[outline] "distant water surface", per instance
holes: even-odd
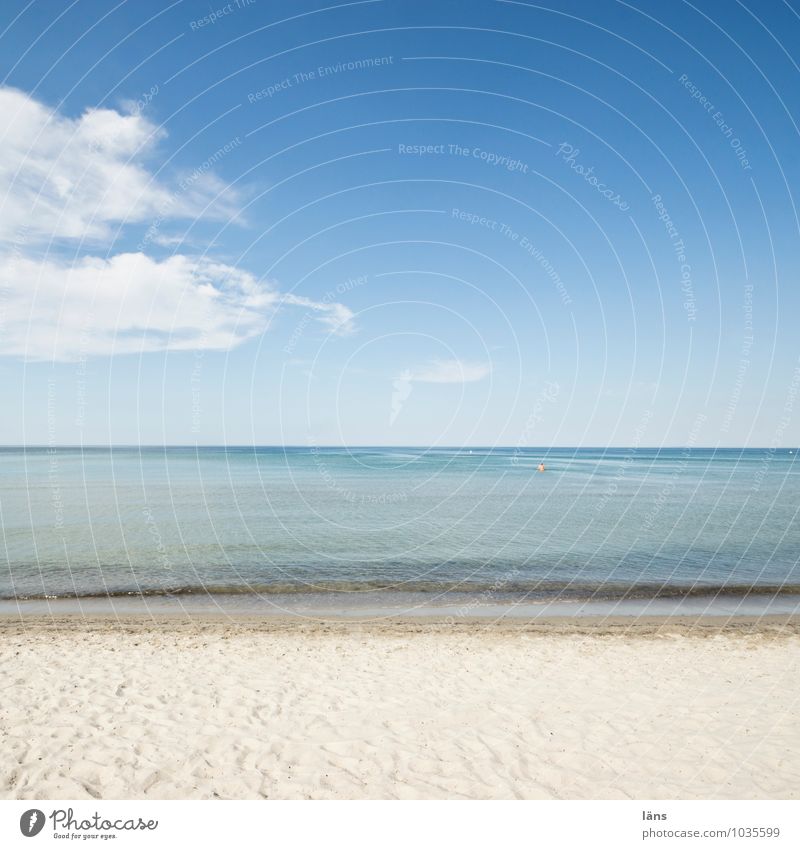
[[[154,448],[0,449],[0,599],[19,599],[143,595],[158,596],[251,594],[270,596],[371,593],[467,594],[527,601],[689,597],[723,592],[774,597],[800,593],[800,465],[790,450],[504,449]],[[536,471],[540,459],[547,465],[544,474]]]

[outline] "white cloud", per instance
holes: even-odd
[[[284,303],[305,307],[319,314],[317,319],[335,333],[339,335],[348,335],[355,331],[354,320],[354,315],[351,310],[342,304],[325,300],[320,303],[302,296],[288,294],[284,296]]]
[[[265,331],[277,309],[284,305],[303,307],[332,332],[343,335],[353,329],[353,313],[341,304],[281,293],[274,284],[261,282],[250,272],[210,259],[177,254],[159,261],[144,253],[149,246],[189,248],[178,234],[192,218],[231,219],[240,217],[238,198],[210,169],[241,144],[239,137],[217,150],[169,189],[141,163],[164,133],[138,113],[125,114],[109,109],[90,109],[74,119],[52,110],[20,90],[0,86],[0,112],[3,116],[0,164],[0,354],[35,360],[73,360],[91,356],[169,350],[227,350]],[[104,241],[104,249],[120,227],[147,224],[136,252],[109,252],[106,257],[87,255],[64,259],[64,246]]]
[[[491,368],[488,364],[480,363],[467,363],[456,359],[434,361],[422,368],[411,371],[403,372],[404,379],[416,382],[444,384],[476,382],[490,375]]]
[[[491,374],[491,368],[488,364],[478,363],[466,363],[457,359],[433,361],[423,367],[414,370],[405,368],[393,381],[392,386],[390,415],[389,422],[390,426],[394,424],[402,409],[412,392],[414,383],[453,384],[462,384],[481,380]]]
[[[75,360],[90,356],[169,350],[227,350],[265,331],[275,312],[284,304],[303,306],[319,313],[319,318],[332,332],[346,332],[354,316],[344,305],[322,303],[278,291],[273,285],[261,283],[250,273],[212,260],[178,255],[159,261],[140,253],[125,253],[106,259],[88,256],[70,263],[52,259],[40,261],[20,256],[0,258],[0,280],[5,281],[0,319],[0,354],[35,359]]]
[[[0,86],[0,111],[5,126],[0,137],[0,240],[31,243],[62,239],[98,240],[111,238],[118,224],[150,222],[166,217],[191,219],[199,215],[225,219],[238,215],[236,195],[209,172],[182,185],[177,180],[173,191],[154,177],[142,163],[165,134],[140,114],[123,114],[111,109],[89,109],[76,119],[60,114],[18,89]]]

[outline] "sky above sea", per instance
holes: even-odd
[[[527,2],[379,0],[356,2],[162,2],[45,4],[8,0],[0,10],[0,134],[0,379],[4,391],[0,444],[228,444],[490,446],[575,445],[788,446],[798,442],[798,156],[800,20],[796,3]]]

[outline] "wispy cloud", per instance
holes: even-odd
[[[317,319],[335,333],[339,335],[348,335],[355,331],[354,313],[343,304],[326,300],[322,301],[316,301],[300,295],[286,294],[283,298],[284,303],[304,307],[318,314]]]
[[[483,379],[491,373],[491,367],[484,363],[470,363],[461,361],[457,359],[434,361],[416,370],[408,370],[404,374],[408,375],[407,379],[413,382],[445,384],[476,382]]]
[[[455,359],[449,360],[435,360],[420,368],[414,369],[405,369],[399,373],[392,383],[391,403],[389,421],[390,425],[394,424],[402,409],[412,392],[414,383],[451,384],[462,384],[481,380],[491,374],[491,368],[488,364],[480,363],[468,363]]]

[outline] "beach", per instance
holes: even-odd
[[[783,799],[800,797],[800,699],[796,685],[800,660],[799,617],[668,619],[621,618],[486,621],[394,620],[371,622],[253,617],[157,617],[129,616],[0,617],[0,681],[1,797],[24,799],[254,799],[441,799]]]

